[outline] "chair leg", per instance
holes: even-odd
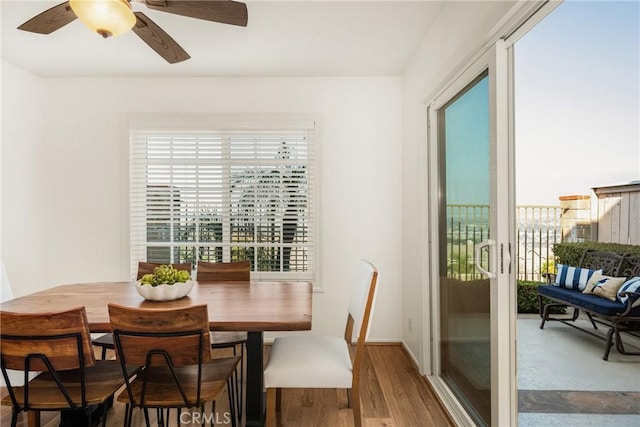
[[[598,329],[596,324],[591,314],[591,313],[586,312],[587,316],[591,323],[594,328],[594,329]]]
[[[103,409],[102,420],[102,427],[106,427],[107,416],[108,410],[108,409],[110,409],[105,406],[103,406],[104,410]]]
[[[229,403],[230,407],[231,417],[235,417],[237,415],[238,401],[239,394],[238,393],[238,386],[239,388],[237,370],[234,370],[231,374],[227,381],[227,386]],[[234,347],[234,357],[236,352]]]
[[[92,410],[91,406],[87,406],[84,410],[87,422],[88,427],[92,427]]]
[[[244,369],[245,345],[243,342],[240,346],[240,361],[239,366],[240,378],[238,390],[239,394],[237,402],[238,402],[238,421],[240,422],[242,418],[243,410],[244,386],[244,378],[243,373]],[[234,356],[235,354],[235,346],[234,348]]]
[[[143,409],[145,419],[146,427],[150,427],[150,419],[148,411],[148,409],[146,408]]]
[[[231,421],[232,427],[236,427],[236,422],[237,424],[236,418],[237,402],[234,398],[234,387],[238,388],[236,383],[234,386],[234,382],[233,375],[228,378],[227,383],[227,387],[229,403]],[[237,399],[237,393],[236,396]]]
[[[606,347],[605,352],[603,358],[603,360],[607,361],[611,348],[613,344],[612,340],[613,340],[614,329],[610,328],[607,333]]]
[[[354,421],[354,427],[361,427],[362,420],[361,417],[361,409],[360,404],[359,391],[357,387],[355,387],[351,390],[352,394],[352,402]]]
[[[128,427],[131,427],[133,423],[133,415],[135,407],[132,404],[129,408],[129,419],[128,417],[129,422]]]
[[[163,415],[163,421],[162,425],[167,427],[169,426],[170,414],[171,408],[167,408],[166,411],[166,415],[167,416]]]
[[[106,414],[106,413],[113,405],[114,395],[112,395],[102,404],[104,413]],[[102,347],[101,348],[101,360],[106,360],[107,349],[108,348],[104,346]]]
[[[35,411],[29,411],[27,412],[28,422],[28,426],[31,427],[39,427],[41,426],[41,422],[40,411],[33,410]]]
[[[240,363],[236,367],[232,375],[234,383],[234,392],[237,411],[236,409],[237,420],[240,424],[242,417],[243,413],[243,409],[242,407],[243,403],[244,391],[244,376],[243,374],[244,368],[243,364],[244,360],[244,344],[240,344]],[[237,347],[235,344],[233,347],[233,355],[237,357]]]
[[[11,426],[12,427],[16,427],[18,418],[19,412],[14,409],[12,409]]]
[[[541,320],[540,329],[543,329],[545,324],[548,319],[549,313],[548,314],[549,309],[549,305],[545,303],[544,307],[540,306],[542,307],[541,312]],[[543,304],[542,303],[542,298],[543,297],[539,296],[540,304]]]
[[[129,422],[128,417],[129,419],[129,406],[128,402],[125,406],[124,418],[123,423],[123,427],[129,427]]]
[[[266,427],[276,427],[277,423],[276,416],[276,396],[279,389],[271,388],[267,388],[266,397]]]

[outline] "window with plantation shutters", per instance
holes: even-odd
[[[207,130],[208,124],[171,126],[163,125],[130,125],[130,194],[131,260],[132,272],[139,261],[166,263],[192,262],[195,266],[197,261],[224,262],[250,259],[252,267],[252,276],[259,279],[314,280],[315,262],[313,136],[315,124],[308,122],[282,125],[272,124],[255,131],[245,124],[208,125],[216,131]]]

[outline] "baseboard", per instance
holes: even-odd
[[[393,339],[375,339],[371,340],[366,340],[365,345],[370,346],[381,345],[379,346],[394,345],[402,345],[403,342],[401,340]],[[264,345],[271,345],[276,337],[272,337],[266,338],[265,336],[264,341]],[[357,343],[355,341],[351,343],[354,345]]]
[[[367,341],[366,343],[365,341],[365,346],[399,346],[403,347],[404,343],[400,341]],[[266,339],[263,345],[266,346],[270,346],[273,344],[273,340],[269,340],[268,342]],[[411,360],[414,361],[414,363],[417,367],[417,364],[414,359],[410,356]],[[353,342],[352,345],[356,345],[356,342]]]
[[[420,372],[419,362],[407,345],[406,342],[402,341],[401,343],[401,347],[404,352],[411,361],[413,364],[415,369],[419,372]]]
[[[366,341],[365,344],[367,346],[399,346],[402,344],[401,341]],[[356,342],[352,343],[355,344],[355,343]]]
[[[401,342],[399,341],[366,341],[364,346],[401,346]],[[351,344],[354,346],[358,343],[354,340]]]

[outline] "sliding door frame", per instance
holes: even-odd
[[[424,170],[428,171],[424,181],[429,194],[424,207],[422,258],[424,267],[423,284],[423,306],[425,310],[425,324],[423,340],[423,365],[421,369],[453,418],[460,425],[476,425],[459,401],[440,377],[439,346],[440,341],[439,278],[439,188],[438,184],[439,164],[437,115],[440,108],[483,71],[489,69],[491,164],[492,187],[491,200],[492,233],[498,235],[496,258],[497,278],[491,281],[491,343],[492,426],[517,425],[517,402],[516,325],[517,316],[515,266],[511,266],[511,258],[515,259],[515,149],[513,44],[558,6],[562,1],[535,1],[516,6],[502,21],[484,46],[480,49],[442,85],[436,93],[427,99],[426,108],[428,129]]]

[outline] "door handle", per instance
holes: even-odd
[[[484,269],[480,264],[480,253],[482,249],[486,248],[493,249],[489,251],[490,270],[496,270],[493,267],[495,263],[495,248],[496,242],[491,239],[485,241],[478,244],[475,248],[475,258],[474,262],[477,269],[485,276],[490,279],[494,279],[497,277],[496,273]]]

